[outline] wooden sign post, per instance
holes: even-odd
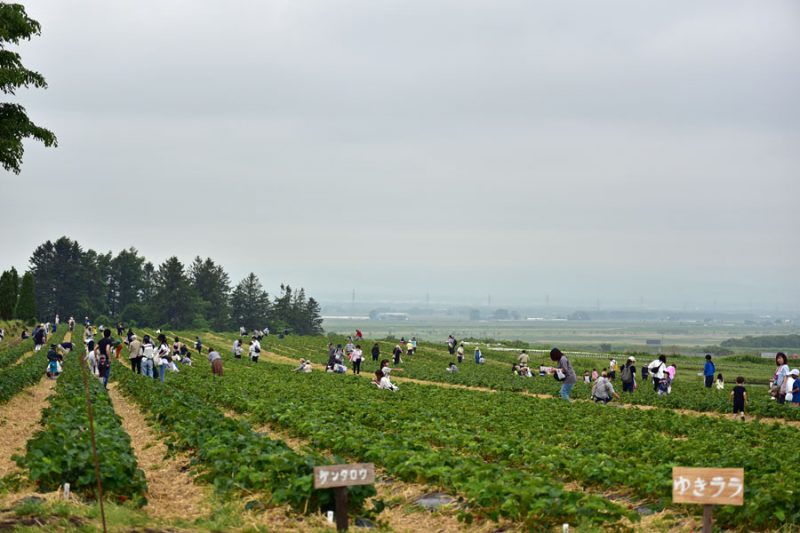
[[[367,485],[374,484],[374,464],[370,463],[357,464],[333,465],[314,467],[314,489],[333,488],[335,497],[335,513],[337,530],[345,532],[348,528],[348,517],[347,486]]]
[[[701,468],[673,467],[673,503],[704,504],[703,533],[711,533],[713,520],[713,505],[734,505],[741,506],[744,502],[744,470],[740,468]]]

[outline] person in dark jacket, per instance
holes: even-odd
[[[374,343],[374,344],[371,350],[372,360],[374,361],[378,361],[380,354],[380,347],[378,343]]]

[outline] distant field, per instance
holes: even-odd
[[[509,340],[519,340],[539,345],[565,346],[597,349],[601,343],[611,344],[614,350],[641,348],[645,346],[648,339],[660,339],[665,349],[714,345],[729,338],[753,335],[800,334],[800,326],[759,326],[739,324],[713,324],[669,322],[553,321],[467,321],[425,320],[389,321],[333,319],[326,319],[323,325],[326,332],[347,333],[359,328],[369,337],[381,338],[390,335],[397,337],[414,335],[421,340],[433,341],[446,339],[448,334],[453,334],[458,338],[470,337]]]

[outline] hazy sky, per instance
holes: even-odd
[[[24,1],[30,15],[42,23],[43,35],[19,47],[26,65],[45,74],[50,89],[19,92],[33,119],[57,132],[58,149],[27,143],[22,175],[0,174],[1,268],[24,267],[35,245],[65,234],[100,252],[134,246],[156,263],[174,254],[187,261],[197,254],[220,261],[236,281],[252,269],[272,292],[282,280],[302,286],[322,300],[378,298],[448,301],[503,304],[589,302],[665,305],[754,305],[795,309],[800,305],[800,184],[800,4],[794,1],[394,1]]]

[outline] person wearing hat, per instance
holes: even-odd
[[[792,406],[796,407],[800,407],[800,369],[796,369],[791,370],[790,374],[794,379],[791,390],[787,388],[787,401],[790,401]],[[791,401],[789,398],[789,392],[792,396]]]
[[[798,377],[800,374],[800,370],[796,369],[792,369],[788,374],[786,378],[786,389],[785,402],[793,402],[794,396],[794,391],[798,383]]]
[[[143,352],[142,343],[135,334],[131,334],[128,345],[129,353],[129,359],[133,373],[141,374],[142,370],[142,362]]]
[[[305,373],[309,373],[312,371],[311,366],[311,361],[301,357],[300,361],[300,365],[296,368],[293,370],[296,372]]]
[[[633,393],[636,387],[635,377],[636,379],[636,369],[634,365],[636,361],[635,356],[630,356],[623,366],[621,370],[622,392]]]
[[[60,364],[63,360],[62,355],[58,353],[57,349],[56,344],[51,344],[48,353],[47,352],[48,365],[46,373],[48,377],[52,378],[56,378],[61,372],[61,366]]]

